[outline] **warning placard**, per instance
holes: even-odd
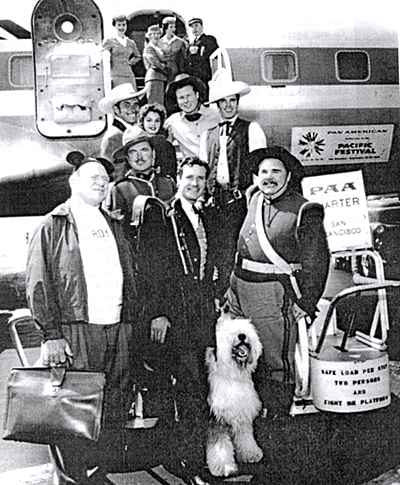
[[[363,249],[372,247],[371,234],[369,224],[367,204],[362,175],[361,171],[350,172],[310,177],[303,178],[302,184],[304,196],[310,201],[321,203],[325,210],[325,228],[327,233],[330,252],[354,249]]]

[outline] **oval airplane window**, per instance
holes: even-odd
[[[370,76],[370,60],[368,54],[363,51],[341,51],[336,53],[336,73],[338,80],[343,81],[352,82],[367,81]]]

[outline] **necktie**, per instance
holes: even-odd
[[[193,114],[187,114],[186,113],[185,118],[190,122],[198,121],[200,119],[201,115],[200,113],[195,113]]]
[[[218,124],[221,126],[221,133],[219,137],[219,141],[220,147],[217,169],[216,179],[217,183],[224,187],[229,186],[229,169],[227,155],[227,147],[228,133],[230,122],[229,121]]]
[[[204,276],[205,272],[205,267],[207,255],[207,239],[205,230],[201,219],[199,216],[198,225],[196,231],[196,235],[199,243],[200,251],[200,280],[202,280]]]
[[[197,209],[193,205],[190,209],[188,214],[187,214],[191,222],[194,229],[196,231],[199,223],[199,213]]]

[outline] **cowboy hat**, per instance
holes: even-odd
[[[176,105],[176,91],[181,88],[190,85],[199,93],[199,99],[202,104],[207,98],[207,89],[206,85],[202,80],[197,77],[188,75],[183,73],[176,76],[174,80],[169,83],[166,89],[166,102],[171,106]]]
[[[243,96],[248,94],[250,91],[250,87],[245,83],[241,81],[233,81],[229,72],[225,68],[221,68],[216,71],[212,79],[209,83],[210,91],[208,104],[217,102],[222,99],[235,95]]]
[[[137,92],[130,83],[125,83],[119,85],[114,88],[103,98],[99,102],[99,109],[103,112],[107,114],[114,114],[113,107],[118,103],[122,101],[138,97],[142,97],[146,92],[146,88]]]
[[[231,81],[228,83],[223,85],[217,86],[210,86],[210,91],[208,104],[215,103],[224,98],[227,98],[231,96],[236,95],[242,96],[247,95],[250,91],[250,87],[246,83],[239,81]]]
[[[139,143],[144,142],[148,142],[154,150],[154,144],[159,138],[165,138],[161,135],[151,135],[149,134],[138,126],[136,125],[130,127],[124,132],[123,137],[123,146],[115,151],[113,154],[113,159],[119,159],[127,157],[127,152],[129,148]]]
[[[285,148],[278,146],[269,146],[271,147],[257,149],[250,153],[248,161],[253,173],[257,174],[261,162],[267,159],[276,159],[281,161],[287,171],[291,173],[291,180],[293,184],[301,181],[305,173],[304,168],[299,160],[287,150]]]

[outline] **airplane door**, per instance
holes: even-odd
[[[104,95],[103,67],[101,60],[101,47],[103,36],[103,24],[100,10],[92,0],[40,0],[35,6],[32,16],[32,31],[35,86],[36,123],[39,133],[48,138],[61,138],[90,137],[99,135],[106,129],[106,118],[98,107],[98,102]]]

